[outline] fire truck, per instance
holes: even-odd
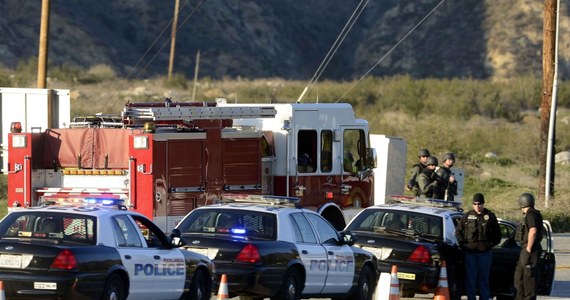
[[[356,117],[350,104],[340,103],[231,104],[218,98],[215,102],[173,102],[168,99],[160,103],[126,103],[119,119],[102,116],[82,118],[64,128],[51,128],[27,132],[15,121],[8,136],[7,166],[9,210],[60,202],[103,201],[120,201],[127,207],[149,216],[165,231],[171,230],[188,212],[197,207],[219,202],[224,194],[250,194],[288,196],[298,197],[302,206],[316,210],[340,230],[358,210],[383,200],[385,195],[403,193],[406,157],[405,141],[398,138],[371,135],[367,121]]]

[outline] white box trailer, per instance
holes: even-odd
[[[38,131],[42,131],[48,128],[64,128],[69,125],[70,119],[70,90],[64,89],[13,88],[0,88],[0,113],[1,117],[0,128],[0,143],[1,151],[0,160],[2,167],[2,173],[6,173],[7,169],[8,155],[7,151],[8,143],[7,138],[10,128],[12,122],[20,122],[23,130],[27,132]]]

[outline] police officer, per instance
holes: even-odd
[[[422,171],[424,170],[427,165],[426,164],[427,159],[430,155],[430,153],[428,149],[420,149],[418,155],[419,161],[415,164],[412,167],[410,173],[410,178],[406,187],[408,190],[413,191],[414,195],[417,196],[419,195],[419,191],[418,187],[417,178]]]
[[[492,260],[492,256],[491,249],[500,242],[501,237],[499,225],[496,217],[494,213],[484,207],[485,200],[484,195],[480,193],[476,193],[473,197],[472,203],[473,208],[462,216],[455,233],[461,247],[464,251],[465,267],[466,272],[465,285],[466,294],[469,300],[476,300],[477,283],[478,285],[480,299],[490,299],[489,277]]]
[[[534,196],[529,193],[523,193],[519,198],[519,205],[524,215],[524,219],[517,228],[516,235],[516,239],[521,245],[521,252],[515,269],[514,280],[514,284],[516,291],[516,300],[529,299],[536,299],[536,278],[537,280],[536,267],[539,256],[542,250],[540,243],[542,239],[543,218],[540,212],[534,208],[535,202]]]
[[[451,169],[455,162],[455,157],[454,153],[445,153],[443,160],[443,164],[436,169],[435,174],[435,178],[438,183],[437,187],[434,192],[434,198],[449,201],[454,201],[454,196],[457,195],[457,183],[454,175]]]
[[[436,189],[437,185],[437,181],[434,180],[434,173],[435,169],[438,164],[437,157],[429,156],[426,160],[426,167],[419,175],[417,179],[418,181],[418,192],[417,196],[429,198],[432,198],[434,194],[434,190]]]

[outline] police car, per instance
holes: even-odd
[[[14,210],[0,221],[0,279],[3,283],[6,298],[11,299],[162,299],[210,299],[214,278],[214,265],[207,257],[182,249],[183,240],[178,237],[167,237],[155,224],[139,213],[94,205],[83,206],[73,205],[60,206],[55,205],[42,207]]]
[[[432,293],[436,290],[439,278],[441,263],[445,260],[451,294],[457,296],[463,294],[464,273],[470,271],[463,268],[463,255],[455,235],[455,228],[462,216],[461,203],[439,200],[398,196],[387,199],[385,204],[365,208],[345,228],[355,236],[357,245],[374,253],[378,258],[379,267],[382,272],[389,272],[392,265],[397,265],[401,296],[412,297],[416,293],[421,294]],[[513,283],[515,266],[521,249],[514,239],[516,224],[512,222],[498,219],[502,237],[501,243],[492,249],[493,259],[490,276],[491,293],[499,299],[513,299],[514,292]],[[542,243],[543,253],[541,254],[538,293],[549,296],[554,278],[555,260],[552,241],[552,232],[549,222],[545,220]]]
[[[188,242],[188,249],[206,255],[215,262],[218,275],[227,274],[230,297],[239,296],[258,298],[270,297],[274,299],[296,299],[312,297],[338,297],[354,299],[371,299],[378,277],[376,257],[369,252],[352,246],[353,241],[350,235],[340,235],[331,224],[315,212],[296,207],[297,198],[265,196],[246,196],[232,195],[225,198],[223,203],[201,207],[193,210],[180,222],[176,228]]]

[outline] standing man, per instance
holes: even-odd
[[[430,153],[428,149],[420,149],[418,154],[419,160],[419,162],[418,162],[412,166],[410,173],[410,178],[408,183],[406,186],[407,190],[412,191],[414,191],[413,192],[415,196],[419,196],[419,190],[417,180],[417,178],[421,172],[425,169],[427,165],[426,164],[427,159],[430,155]]]
[[[519,205],[524,215],[524,219],[517,228],[516,235],[516,239],[521,245],[521,252],[515,269],[514,280],[514,286],[516,290],[516,300],[529,299],[536,299],[536,281],[537,277],[536,270],[536,266],[540,254],[542,250],[540,243],[542,239],[543,218],[540,212],[534,208],[535,202],[534,196],[529,193],[523,193],[519,198]]]
[[[457,195],[457,183],[454,175],[451,169],[455,162],[455,155],[452,153],[445,153],[444,156],[443,164],[436,169],[435,173],[435,177],[438,183],[437,187],[434,193],[434,198],[449,201],[454,201],[454,196]]]
[[[426,160],[426,168],[419,174],[418,179],[418,192],[417,196],[422,197],[428,198],[432,198],[435,190],[437,186],[437,181],[434,180],[434,173],[435,169],[438,164],[437,157],[429,156]]]
[[[492,260],[491,248],[500,243],[501,235],[499,225],[496,217],[494,213],[484,207],[485,200],[484,195],[480,193],[476,193],[473,197],[472,203],[473,207],[471,210],[464,214],[457,226],[455,233],[461,247],[464,251],[465,264],[466,274],[465,287],[468,300],[475,300],[478,285],[480,299],[490,299],[489,277]]]

